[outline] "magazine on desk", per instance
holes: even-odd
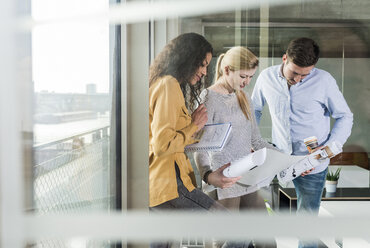
[[[231,131],[232,127],[231,123],[218,123],[214,124],[208,124],[203,127],[197,134],[195,138],[199,140],[199,142],[189,145],[185,147],[185,152],[208,151],[221,151],[226,143]]]

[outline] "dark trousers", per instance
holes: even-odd
[[[158,211],[167,210],[176,210],[199,211],[229,211],[224,207],[218,203],[200,190],[196,189],[190,192],[187,189],[184,185],[180,177],[180,172],[176,163],[175,165],[177,180],[177,186],[179,197],[150,208],[150,211],[154,212]],[[245,242],[234,242],[226,241],[222,248],[247,248],[250,241],[249,240]],[[152,248],[167,248],[171,247],[171,243],[165,242],[167,243],[151,243],[150,246]]]

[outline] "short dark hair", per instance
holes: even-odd
[[[298,66],[302,67],[306,67],[311,66],[316,64],[319,58],[320,51],[319,47],[315,41],[309,38],[302,37],[293,40],[290,42],[286,51],[286,54],[289,60]]]

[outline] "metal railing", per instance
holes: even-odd
[[[33,147],[34,155],[33,205],[33,210],[37,215],[41,215],[53,213],[85,213],[91,211],[106,211],[111,207],[112,197],[109,189],[110,183],[110,152],[109,148],[110,130],[110,126],[104,126],[99,128],[91,130],[61,139],[45,143],[38,144]],[[71,247],[65,241],[53,239],[54,240],[40,240],[30,246],[34,247]],[[100,242],[89,240],[84,240],[84,247],[110,247],[106,242]]]
[[[110,162],[109,155],[109,126],[105,126],[100,128],[46,143],[40,144],[34,146],[34,156],[35,160],[34,173],[34,210],[39,214],[61,212],[76,212],[108,208],[109,196],[108,186],[109,175],[108,171]]]

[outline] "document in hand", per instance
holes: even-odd
[[[342,152],[342,145],[335,141],[334,141],[322,148],[312,153],[293,165],[284,170],[280,171],[277,175],[279,182],[284,183],[291,181],[297,177],[301,175],[301,173],[311,169],[319,165],[326,160],[331,158]]]
[[[266,148],[262,148],[238,160],[231,162],[231,165],[224,170],[223,173],[226,177],[232,177],[243,176],[238,182],[244,185],[256,185],[269,178],[273,178],[276,174],[306,157],[307,156],[293,156],[282,153],[272,149]]]
[[[235,177],[240,176],[253,169],[261,165],[265,162],[266,156],[266,148],[263,148],[255,152],[251,153],[244,157],[238,160],[231,162],[231,165],[225,169],[223,171],[224,176],[229,177]]]
[[[262,164],[242,175],[242,178],[237,182],[247,185],[254,185],[259,184],[269,178],[273,179],[275,175],[276,175],[287,168],[294,165],[308,156],[295,156],[289,155],[272,149],[266,148],[262,148],[266,150],[266,158]],[[253,152],[255,153],[259,151]]]
[[[215,124],[209,124],[204,126],[197,134],[196,138],[200,140],[200,142],[189,145],[185,147],[185,152],[208,151],[221,151],[226,143],[231,131],[232,127],[231,123],[219,123]]]
[[[341,145],[334,142],[309,155],[298,156],[288,155],[272,149],[266,148],[261,149],[242,158],[242,159],[232,162],[230,166],[226,168],[223,172],[225,176],[230,177],[243,176],[238,182],[240,184],[253,186],[258,185],[267,184],[277,175],[280,182],[285,183],[292,180],[301,175],[302,172],[309,170],[317,166],[326,159],[333,157],[341,152],[342,152]]]

